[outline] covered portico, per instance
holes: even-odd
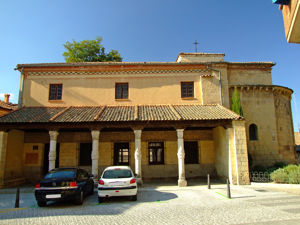
[[[0,118],[0,186],[4,186],[13,170],[7,162],[11,159],[7,156],[10,151],[17,151],[11,148],[12,142],[17,143],[19,149],[16,153],[21,157],[24,166],[34,164],[33,159],[43,157],[32,152],[26,153],[29,143],[49,143],[48,170],[55,168],[57,159],[57,147],[60,142],[60,166],[78,166],[78,154],[76,150],[80,142],[91,142],[91,150],[90,154],[91,162],[90,171],[97,180],[99,174],[106,165],[114,165],[116,161],[112,161],[116,154],[111,143],[118,142],[123,143],[126,139],[128,143],[128,155],[124,154],[128,159],[128,163],[133,169],[142,183],[144,175],[150,177],[149,172],[164,173],[168,176],[178,177],[178,186],[187,186],[185,155],[185,140],[196,140],[202,146],[202,138],[204,147],[207,142],[213,143],[214,154],[214,169],[217,175],[223,177],[229,177],[233,184],[244,184],[249,183],[246,139],[244,121],[241,117],[220,105],[156,105],[154,106],[107,106],[85,107],[25,107],[5,116]],[[164,145],[165,165],[151,165],[146,143],[159,140]],[[201,162],[208,156],[202,152],[199,156]],[[196,165],[187,165],[191,168],[202,168]],[[39,148],[38,144],[32,145],[32,149]],[[194,171],[190,172],[200,176],[199,171]],[[174,161],[174,154],[176,150],[177,162]],[[208,170],[212,166],[202,165]],[[131,148],[133,152],[131,161],[130,154]],[[177,165],[177,172],[173,171]],[[23,175],[18,171],[19,176]],[[205,139],[205,135],[210,136]]]

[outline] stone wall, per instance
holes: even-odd
[[[276,123],[276,116],[274,104],[274,98],[272,89],[270,87],[267,91],[265,88],[249,88],[245,87],[244,89],[239,89],[241,103],[243,110],[244,116],[246,120],[246,127],[247,143],[249,152],[253,159],[253,165],[262,165],[269,166],[273,164],[279,160],[278,151],[278,141],[276,131],[277,130]],[[249,133],[249,128],[251,124],[255,124],[257,127],[258,140],[250,140]],[[232,89],[230,97],[232,96]]]
[[[290,102],[290,96],[285,94],[279,90],[274,91],[275,105],[276,119],[277,127],[278,147],[278,151],[280,159],[280,160],[285,162],[288,163],[296,163],[296,157],[295,146],[294,133],[292,121],[292,114]]]
[[[3,187],[4,185],[5,165],[6,163],[7,142],[8,136],[7,132],[1,131],[0,132],[0,187]]]
[[[24,177],[23,170],[23,158],[24,138],[24,132],[22,131],[16,130],[12,130],[8,132],[7,149],[6,154],[5,175],[4,179],[7,180],[22,178]]]
[[[245,127],[245,121],[241,120],[242,121],[234,121],[232,122],[233,126],[233,133],[234,143],[236,162],[237,178],[236,182],[239,184],[245,185],[246,184],[250,184],[249,173],[248,158],[247,143]]]
[[[227,178],[229,175],[229,166],[228,161],[229,163],[228,154],[228,141],[226,137],[226,130],[222,127],[221,127],[214,128],[213,133],[213,134],[215,146],[215,151],[216,159],[215,157],[216,162],[215,162],[217,174],[221,177],[223,178]]]

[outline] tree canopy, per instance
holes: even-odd
[[[102,38],[97,36],[96,40],[86,40],[80,41],[78,42],[74,40],[71,42],[67,42],[63,45],[66,50],[63,54],[64,58],[67,63],[74,62],[108,62],[106,61],[121,62],[122,58],[120,54],[117,50],[111,50],[110,52],[106,53],[105,54],[105,49],[101,43],[102,42]]]
[[[243,112],[240,100],[239,91],[238,92],[237,87],[235,87],[234,90],[232,97],[232,110],[241,116],[243,116]]]

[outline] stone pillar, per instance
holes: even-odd
[[[239,120],[235,121],[232,121],[233,129],[233,138],[235,158],[235,163],[236,169],[235,167],[236,173],[236,184],[242,184],[240,185],[250,184],[249,171],[248,162],[248,158],[247,141],[246,136],[245,121],[243,120]]]
[[[178,160],[178,177],[179,175],[178,182],[178,186],[181,187],[187,186],[187,182],[185,178],[185,166],[184,157],[185,159],[184,144],[183,133],[184,129],[177,129],[178,145],[178,154],[177,152]]]
[[[59,133],[56,131],[49,131],[50,138],[50,142],[49,157],[49,171],[55,168],[56,154],[57,137]]]
[[[94,180],[97,180],[98,178],[98,171],[99,163],[98,165],[99,155],[99,139],[100,131],[96,130],[92,130],[91,132],[92,138],[92,151],[91,155],[92,163],[92,173],[94,176]]]
[[[142,176],[141,159],[142,155],[141,154],[141,136],[142,130],[134,130],[135,138],[135,172],[137,176],[139,184],[140,183],[142,183]]]
[[[0,131],[0,187],[3,187],[4,185],[5,166],[6,160],[7,141],[8,137],[8,133],[3,131]]]

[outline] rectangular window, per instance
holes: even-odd
[[[185,159],[185,164],[198,164],[198,142],[196,141],[185,141],[184,143]]]
[[[184,98],[190,97],[194,97],[194,82],[181,82],[181,97]]]
[[[62,98],[62,84],[50,84],[49,93],[49,100],[61,100]]]
[[[92,165],[91,152],[92,154],[92,143],[80,143],[80,147],[79,162],[79,166],[88,166]]]
[[[128,83],[116,83],[115,88],[115,99],[128,99]]]
[[[149,164],[164,164],[164,143],[162,142],[149,142],[148,144],[149,160]]]
[[[129,143],[127,142],[125,143],[114,143],[114,165],[129,165]]]

